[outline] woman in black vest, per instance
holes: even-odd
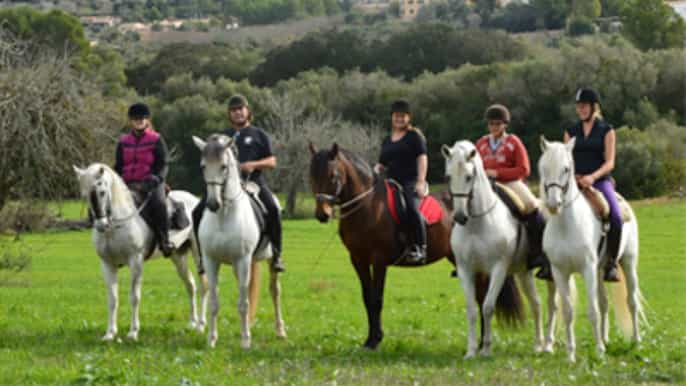
[[[422,133],[411,124],[411,115],[409,103],[403,100],[393,102],[391,108],[392,130],[390,135],[383,140],[379,161],[375,167],[375,172],[380,173],[386,170],[386,176],[399,182],[403,187],[403,193],[407,206],[407,221],[413,232],[414,237],[404,256],[411,263],[422,263],[426,257],[426,230],[423,224],[418,206],[418,199],[421,200],[427,193],[426,177],[428,164],[426,141]]]

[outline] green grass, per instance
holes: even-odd
[[[284,315],[289,336],[284,342],[275,338],[270,300],[263,284],[257,323],[253,329],[253,350],[240,350],[235,281],[228,267],[222,268],[218,347],[212,351],[206,347],[206,336],[186,329],[187,298],[170,262],[159,259],[146,264],[144,273],[140,341],[105,344],[99,341],[106,328],[106,298],[98,261],[86,232],[35,234],[22,236],[33,254],[32,270],[15,278],[11,285],[0,288],[0,384],[307,384],[563,384],[593,384],[686,383],[684,371],[686,332],[683,321],[686,287],[684,263],[686,218],[686,201],[636,204],[641,232],[640,285],[650,305],[648,317],[652,327],[644,330],[644,342],[638,348],[623,340],[613,325],[607,357],[597,359],[583,303],[585,296],[580,289],[576,328],[579,361],[574,365],[566,363],[563,346],[558,344],[555,355],[533,354],[532,322],[519,331],[496,330],[492,359],[462,360],[466,345],[466,319],[463,296],[459,283],[449,277],[450,265],[445,261],[423,269],[391,269],[388,276],[384,314],[385,340],[376,353],[360,349],[367,329],[358,281],[336,233],[336,224],[321,225],[311,220],[285,222],[285,258],[289,270],[282,278]],[[123,338],[129,326],[128,269],[120,271],[119,330]],[[68,204],[64,212],[77,213],[78,204]]]

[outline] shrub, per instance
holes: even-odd
[[[593,22],[589,19],[584,17],[574,17],[569,20],[567,28],[567,33],[571,36],[579,36],[584,35],[591,34],[595,33],[595,26]]]

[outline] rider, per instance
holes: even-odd
[[[142,216],[152,229],[157,239],[161,252],[167,257],[172,254],[174,247],[169,240],[169,221],[165,197],[165,181],[168,171],[168,152],[166,143],[160,134],[153,129],[150,118],[150,109],[146,104],[137,103],[130,106],[128,113],[131,131],[121,136],[116,149],[116,158],[114,169],[123,179],[130,189],[142,192],[144,197],[148,197],[141,212]]]
[[[426,257],[426,230],[422,221],[417,198],[422,199],[427,193],[426,177],[428,164],[426,140],[420,130],[412,126],[410,106],[406,100],[398,100],[392,103],[391,109],[392,133],[383,140],[379,160],[375,168],[376,173],[386,172],[387,177],[396,181],[403,187],[403,193],[407,208],[407,219],[411,228],[414,232],[413,243],[409,246],[404,255],[407,260],[412,263],[419,263],[424,261]]]
[[[538,278],[553,280],[542,250],[542,239],[545,221],[538,207],[538,201],[524,181],[530,174],[530,163],[527,151],[518,136],[506,132],[511,116],[506,106],[495,104],[487,108],[485,116],[490,134],[484,136],[477,142],[476,146],[482,158],[487,175],[498,182],[510,188],[524,204],[525,222],[530,245],[527,268],[543,267],[536,275]]]
[[[238,151],[238,158],[243,179],[253,182],[260,186],[259,198],[267,210],[266,231],[271,242],[273,254],[272,263],[272,269],[276,272],[284,272],[285,268],[281,260],[282,240],[281,214],[274,197],[267,185],[262,173],[262,169],[272,169],[276,167],[277,159],[273,153],[271,140],[264,130],[251,124],[252,115],[246,98],[241,95],[234,95],[228,100],[228,116],[231,126],[223,132],[228,136],[234,138]],[[196,234],[206,205],[206,197],[203,198],[193,211],[193,221]]]
[[[615,150],[616,138],[614,129],[602,117],[600,101],[597,91],[587,88],[582,88],[577,91],[575,98],[577,114],[580,120],[577,124],[565,131],[564,136],[565,143],[573,137],[576,138],[573,154],[577,183],[583,190],[592,186],[599,190],[607,200],[610,210],[610,226],[607,237],[607,253],[608,259],[605,266],[604,281],[619,282],[617,263],[621,239],[622,223],[619,205],[610,173],[614,169],[615,161]]]

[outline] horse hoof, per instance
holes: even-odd
[[[188,325],[188,329],[192,330],[196,330],[198,325],[195,321],[190,321]]]
[[[205,324],[203,323],[198,323],[196,326],[196,331],[200,333],[203,333],[205,329]]]
[[[570,363],[576,363],[576,361],[575,354],[573,353],[569,353],[567,358]]]
[[[217,339],[210,339],[208,342],[208,346],[212,349],[214,349],[216,347],[216,343]]]
[[[466,360],[469,360],[475,358],[476,354],[475,352],[467,352],[464,356],[463,358]]]
[[[380,342],[376,342],[368,340],[363,346],[364,349],[371,351],[376,351],[378,347],[379,343]]]
[[[241,340],[240,347],[245,350],[250,349],[251,347],[251,342],[250,338],[242,338]]]
[[[116,333],[111,333],[107,332],[101,339],[101,341],[106,342],[108,342],[113,341],[116,335]]]
[[[135,342],[136,341],[138,340],[138,332],[136,332],[132,331],[127,334],[127,339],[128,339]]]
[[[539,344],[536,344],[534,347],[534,352],[537,354],[543,352],[544,350],[543,346]]]
[[[480,356],[486,358],[491,357],[492,354],[490,349],[482,349],[479,353]]]
[[[554,348],[552,343],[546,343],[543,348],[543,352],[548,353],[552,353],[554,352]]]
[[[282,326],[281,328],[277,328],[276,333],[277,337],[282,339],[286,339],[287,337],[287,335],[284,328]]]

